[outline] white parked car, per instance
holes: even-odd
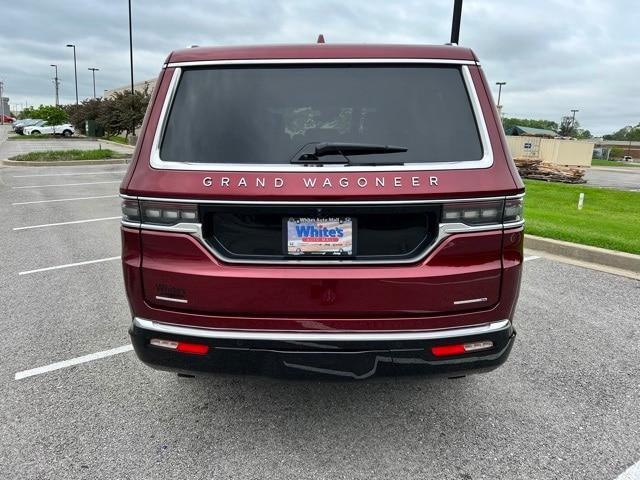
[[[68,123],[59,125],[50,125],[46,122],[39,125],[29,126],[24,128],[24,135],[38,135],[42,134],[61,135],[65,137],[70,137],[75,133],[74,129],[72,125]]]

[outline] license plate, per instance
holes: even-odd
[[[290,255],[302,255],[313,256],[317,255],[336,256],[353,256],[354,220],[350,217],[312,218],[291,217],[286,219],[286,252]]]

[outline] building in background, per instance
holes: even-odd
[[[157,78],[152,79],[140,82],[134,84],[134,91],[143,91],[147,87],[150,95],[153,91]],[[104,97],[108,98],[116,93],[122,93],[127,92],[131,90],[131,85],[125,85],[117,88],[109,89],[104,91]]]

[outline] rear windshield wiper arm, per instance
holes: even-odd
[[[347,156],[359,155],[380,154],[401,153],[409,150],[405,147],[399,146],[376,144],[356,143],[322,142],[321,143],[309,144],[302,148],[308,152],[291,159],[291,163],[317,164],[333,163],[360,164],[350,160]],[[395,164],[403,164],[403,162],[367,162],[366,165]],[[321,160],[321,157],[340,154],[343,158]],[[306,147],[314,144],[315,147],[310,153]]]

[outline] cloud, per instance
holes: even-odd
[[[502,96],[505,115],[558,120],[573,108],[579,108],[578,118],[584,127],[600,135],[640,121],[640,96],[636,91],[640,70],[640,34],[636,27],[640,19],[640,10],[632,0],[571,2],[554,0],[519,2],[503,0],[465,0],[460,43],[475,50],[492,85],[497,81],[506,81]],[[133,0],[135,79],[139,81],[155,77],[170,50],[194,44],[203,45],[287,43],[312,43],[321,32],[329,43],[446,43],[450,32],[452,2],[440,1],[327,0],[323,1],[192,0],[188,2],[160,2],[149,0]],[[62,102],[75,101],[72,50],[64,46],[68,43],[77,44],[79,94],[82,99],[92,96],[91,67],[101,68],[96,74],[97,92],[127,84],[129,80],[127,3],[86,0],[82,2],[56,2],[35,0],[27,2],[7,2],[2,8],[3,40],[0,44],[0,76],[13,103],[53,103],[52,63],[59,66]]]

